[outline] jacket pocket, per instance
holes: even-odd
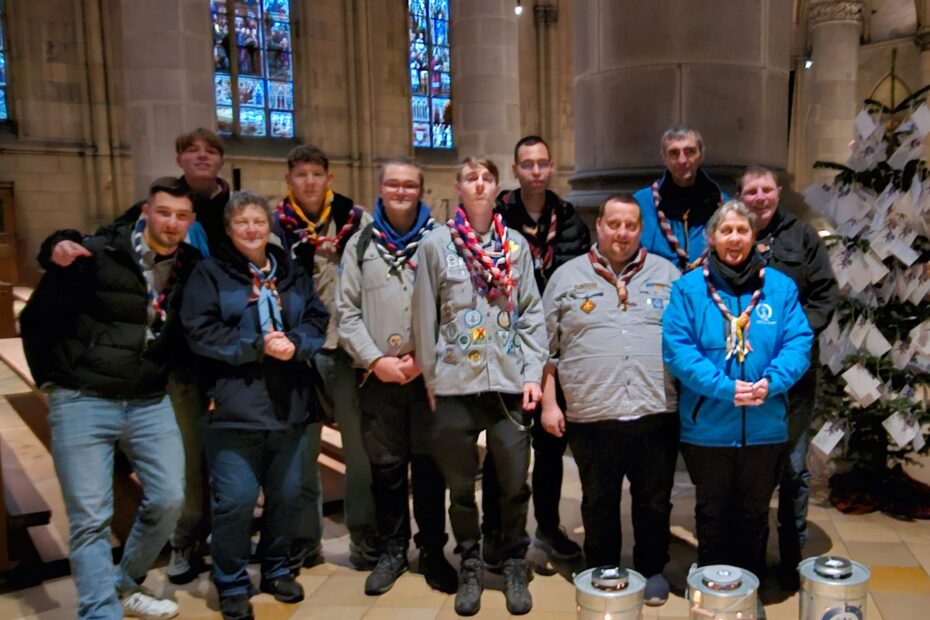
[[[691,416],[692,422],[696,424],[699,410],[706,400],[706,396],[701,395],[696,402]]]

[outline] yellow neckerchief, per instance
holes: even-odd
[[[305,225],[307,231],[312,238],[316,238],[317,234],[316,230],[318,226],[326,225],[331,213],[331,206],[334,196],[332,189],[327,189],[324,201],[324,207],[322,212],[316,222],[311,221],[305,214],[294,197],[291,190],[288,191],[288,199],[290,203],[294,208],[294,212],[302,221]]]

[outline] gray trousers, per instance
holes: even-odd
[[[530,432],[519,428],[514,420],[527,420],[531,417],[521,410],[521,396],[487,392],[475,395],[437,397],[431,445],[432,455],[442,474],[450,491],[449,515],[459,551],[463,558],[479,557],[481,535],[478,510],[475,499],[475,487],[480,465],[476,439],[481,431],[486,431],[488,452],[493,455],[500,489],[497,508],[500,515],[501,527],[500,551],[504,559],[524,557],[530,541],[526,531],[529,490],[527,483],[530,455]]]
[[[195,384],[172,377],[168,384],[168,391],[183,444],[185,461],[184,500],[180,516],[170,541],[171,546],[177,550],[205,543],[210,530],[209,493],[209,478],[207,472],[201,435],[200,420],[202,412],[198,391]]]

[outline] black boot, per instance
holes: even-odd
[[[365,594],[370,595],[382,595],[391,589],[397,579],[408,570],[408,564],[406,552],[406,548],[396,547],[383,551],[379,557],[376,565],[365,581]]]
[[[509,559],[504,561],[503,570],[505,577],[505,594],[507,610],[513,615],[522,615],[528,613],[532,608],[532,597],[528,589],[529,575],[529,568],[523,559]]]
[[[226,597],[221,597],[219,601],[220,610],[224,620],[254,620],[253,610],[248,595],[244,594]]]
[[[276,600],[283,603],[292,604],[302,601],[304,598],[304,591],[302,585],[296,581],[293,574],[289,573],[276,579],[268,580],[262,579],[260,585],[261,592],[267,593],[273,595]]]
[[[419,568],[430,588],[449,594],[456,593],[458,578],[455,570],[447,560],[441,547],[433,548],[422,547],[420,551],[419,560]]]
[[[458,586],[455,599],[455,612],[462,616],[471,616],[477,613],[480,609],[481,596],[483,589],[483,579],[484,565],[481,559],[477,558],[463,559],[458,578]]]

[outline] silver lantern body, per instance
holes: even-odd
[[[576,588],[577,616],[579,620],[641,620],[646,579],[636,571],[613,566],[605,566],[585,570],[574,577],[574,584]]]
[[[801,585],[800,598],[800,620],[865,620],[867,597],[870,570],[863,564],[837,556],[822,556],[801,561],[799,568]]]
[[[696,620],[705,620],[711,618],[715,620],[754,620],[757,616],[757,600],[759,580],[753,573],[736,567],[725,565],[711,565],[703,567],[693,567],[687,579],[690,613],[689,618]]]

